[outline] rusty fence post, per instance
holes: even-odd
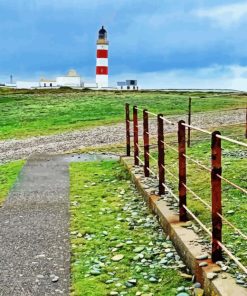
[[[165,189],[163,185],[165,182],[165,172],[164,168],[165,162],[164,140],[164,122],[162,119],[163,115],[162,114],[158,114],[157,121],[158,119],[158,164],[159,182],[159,195],[163,195],[165,193]]]
[[[148,169],[149,167],[149,127],[148,118],[148,114],[146,109],[144,109],[143,112],[143,133],[144,151],[144,173],[145,177],[149,177],[150,175],[150,173]]]
[[[192,101],[190,96],[189,98],[189,102],[188,113],[188,125],[191,125],[191,113],[192,109],[191,111],[192,107],[191,105]],[[192,128],[188,127],[188,136],[187,143],[187,147],[190,147],[191,145],[191,129]]]
[[[211,184],[212,206],[212,261],[214,262],[222,260],[222,250],[220,246],[219,246],[217,242],[222,242],[222,220],[219,214],[222,215],[221,194],[221,179],[217,176],[222,174],[221,159],[221,139],[216,136],[221,134],[217,131],[216,131],[212,133],[211,148],[211,163],[212,167],[211,172]]]
[[[130,118],[129,109],[129,105],[130,104],[126,103],[125,107],[126,119],[125,117],[126,121],[126,155],[129,156],[130,156]]]
[[[178,146],[179,166],[179,182],[178,186],[179,192],[179,214],[180,222],[188,221],[187,220],[187,212],[185,208],[182,206],[186,205],[186,188],[184,184],[186,185],[186,156],[185,158],[186,152],[186,130],[184,125],[182,124],[186,123],[182,120],[178,122]]]
[[[135,165],[139,165],[139,161],[138,156],[139,158],[138,140],[138,113],[137,106],[134,106],[133,109],[133,123],[134,139],[134,163]]]

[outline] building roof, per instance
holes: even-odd
[[[67,74],[67,77],[79,77],[78,72],[77,74],[76,70],[72,69],[70,69]]]

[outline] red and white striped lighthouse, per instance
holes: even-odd
[[[103,25],[102,27],[99,31],[99,34],[97,42],[97,52],[96,71],[96,83],[98,87],[99,88],[103,88],[108,87],[108,47],[109,43],[107,39],[107,32],[104,28]]]

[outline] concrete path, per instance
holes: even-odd
[[[37,156],[29,160],[23,169],[17,182],[4,205],[0,210],[0,296],[55,295],[69,295],[70,269],[69,219],[69,162],[74,161],[79,161],[96,160],[110,157],[106,156],[86,155],[81,157],[61,156]]]

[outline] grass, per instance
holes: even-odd
[[[223,155],[222,160],[223,176],[241,187],[246,189],[247,179],[246,169],[247,165],[247,149],[242,147],[222,140]],[[229,221],[246,234],[247,224],[246,214],[247,210],[246,195],[223,181],[222,184],[223,195],[222,193],[223,214]],[[188,160],[187,165],[187,185],[205,201],[210,205],[211,203],[211,193],[210,174]],[[187,149],[188,155],[198,160],[203,164],[210,168],[211,167],[210,154],[210,136],[192,131],[192,147]],[[243,264],[247,265],[246,241],[230,227],[223,223],[223,242],[227,244],[240,259]],[[211,219],[210,210],[206,208],[201,202],[195,200],[191,193],[187,192],[187,199],[189,207],[209,228],[211,228]],[[219,128],[223,135],[228,136],[232,138],[243,142],[247,142],[244,138],[244,131],[243,126],[223,126]],[[178,176],[178,171],[177,154],[170,149],[166,149],[166,161],[167,167],[171,173]],[[94,152],[105,152],[109,151],[125,155],[124,144],[116,145],[98,147],[94,148]],[[177,194],[177,182],[167,172],[166,178],[174,192]],[[172,144],[173,147],[176,147],[177,136],[174,134],[168,134],[166,137],[166,142]],[[156,163],[151,159],[152,169],[156,171]],[[152,149],[152,155],[157,158],[157,152]],[[156,144],[156,139],[152,139],[152,144]]]
[[[125,219],[127,218],[131,219],[130,213],[127,208],[132,207],[136,211],[144,208],[135,220],[143,219],[143,224],[149,216],[153,217],[142,204],[141,198],[130,183],[129,178],[123,168],[120,164],[112,161],[96,162],[87,163],[74,163],[70,165],[71,185],[71,231],[72,261],[71,265],[72,279],[71,295],[76,296],[98,296],[109,295],[110,291],[127,292],[127,295],[135,295],[137,291],[142,291],[146,290],[153,293],[157,296],[162,295],[176,295],[176,288],[182,285],[189,286],[182,278],[177,270],[171,269],[163,269],[160,267],[143,266],[133,259],[137,254],[133,252],[134,247],[142,245],[147,246],[152,246],[152,242],[159,240],[159,244],[168,243],[163,236],[162,232],[158,230],[156,221],[156,230],[139,226],[133,229],[129,225]],[[162,280],[158,283],[152,284],[142,276],[144,272],[153,274]],[[124,283],[132,278],[137,279],[137,286],[130,288],[125,288]],[[115,262],[111,261],[112,256],[120,253],[124,255],[123,261]],[[101,271],[100,275],[96,276],[91,275],[90,272],[96,265]],[[124,243],[121,247],[114,249],[119,243]],[[121,287],[116,287],[114,283],[121,283]],[[125,243],[132,240],[133,244]],[[159,257],[163,255],[151,255]],[[124,211],[122,207],[127,207]],[[111,281],[107,284],[106,285],[106,281]]]
[[[24,161],[14,161],[16,162],[11,162],[6,164],[0,165],[0,207],[8,194],[9,191],[13,185],[24,163]]]
[[[123,122],[124,118],[124,103],[129,102],[132,106],[135,104],[141,107],[145,107],[154,112],[162,112],[166,115],[186,114],[188,107],[188,97],[192,95],[192,105],[193,112],[220,110],[225,110],[235,108],[245,107],[246,101],[246,96],[234,94],[193,93],[195,94],[181,93],[143,92],[116,92],[80,91],[65,89],[66,90],[36,91],[16,91],[11,93],[9,90],[2,90],[0,95],[0,139],[17,138],[23,138],[31,136],[45,135],[84,128],[94,127],[99,125]]]

